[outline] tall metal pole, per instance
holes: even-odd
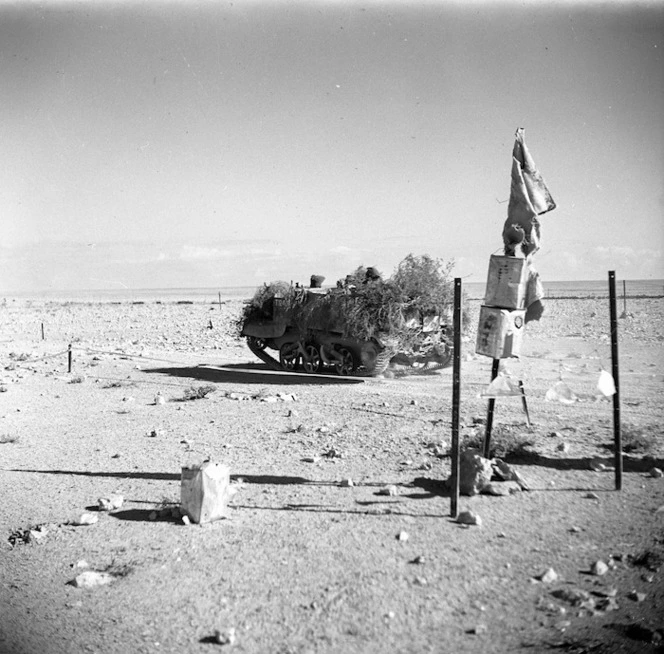
[[[620,410],[619,377],[618,332],[618,327],[616,303],[615,271],[609,271],[608,276],[609,286],[610,308],[611,344],[612,368],[612,373],[615,386],[615,393],[613,397],[614,446],[615,470],[615,486],[616,490],[621,490],[622,486],[622,469],[623,467]]]
[[[453,389],[452,412],[452,460],[451,479],[452,483],[450,513],[452,518],[456,518],[458,514],[459,490],[460,486],[459,471],[460,448],[459,435],[460,412],[461,360],[462,305],[462,278],[454,278],[454,312],[453,316],[454,330],[453,357]]]

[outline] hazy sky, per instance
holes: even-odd
[[[611,268],[621,279],[664,278],[664,3],[363,2],[8,2],[0,1],[0,291],[251,285],[276,279],[306,281],[312,273],[325,275],[329,284],[361,264],[375,266],[388,275],[408,252],[456,260],[455,274],[474,282],[485,281],[489,255],[500,251],[510,185],[511,153],[515,128],[524,126],[528,145],[559,207],[542,218],[542,249],[534,259],[545,280],[604,279]]]

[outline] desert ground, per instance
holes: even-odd
[[[461,496],[460,508],[480,515],[481,525],[462,525],[450,518],[450,495],[444,483],[450,473],[452,368],[407,376],[397,369],[380,378],[314,376],[268,371],[234,335],[233,322],[242,302],[64,302],[7,298],[0,308],[0,651],[8,654],[201,652],[291,653],[638,652],[664,651],[664,481],[654,469],[664,469],[664,299],[631,299],[619,324],[621,417],[624,451],[622,490],[615,490],[612,401],[596,390],[601,368],[611,371],[608,299],[551,300],[541,321],[527,326],[522,358],[506,361],[507,373],[524,383],[532,425],[528,427],[519,397],[497,398],[492,446],[526,481],[530,490],[498,495]],[[207,459],[229,465],[234,490],[227,518],[204,525],[185,525],[178,515],[181,467]],[[462,349],[461,437],[466,445],[481,441],[488,401],[480,395],[490,381],[491,359],[473,354],[479,303],[473,300]],[[577,397],[572,404],[546,400],[546,392],[561,380]],[[73,583],[85,571],[105,572],[106,585],[84,588]],[[98,500],[119,493],[124,505],[112,511],[98,511]],[[92,524],[77,524],[85,513],[93,516]],[[69,373],[67,349],[72,344],[72,369]]]

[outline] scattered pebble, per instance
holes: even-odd
[[[599,576],[606,574],[609,570],[609,566],[602,560],[598,560],[593,563],[590,568],[590,572],[594,575]]]
[[[651,477],[656,478],[661,478],[664,476],[664,472],[659,468],[657,467],[653,467],[650,471],[649,473]]]
[[[472,525],[481,526],[482,522],[480,516],[471,511],[467,510],[459,513],[457,517],[456,522],[460,524]]]
[[[595,604],[597,610],[607,612],[618,610],[619,606],[615,598],[611,597],[605,597],[597,600]]]
[[[421,555],[419,555],[412,560],[408,562],[416,565],[420,565],[425,563],[425,557]]]
[[[591,605],[594,609],[594,602],[590,594],[584,590],[576,588],[561,588],[550,592],[553,596],[566,602],[574,606],[583,606],[586,608]]]
[[[600,499],[598,495],[596,493],[592,492],[589,492],[584,495],[584,498],[589,499],[598,500]]]
[[[535,578],[543,583],[552,583],[556,581],[559,577],[553,568],[548,568],[547,570]]]
[[[30,529],[27,537],[27,541],[31,543],[39,542],[49,533],[48,530],[41,528],[35,529]]]
[[[400,494],[396,485],[389,485],[384,487],[377,492],[378,495],[385,496],[396,496]]]
[[[236,638],[235,631],[234,627],[222,630],[215,630],[214,635],[214,643],[221,645],[234,645]]]
[[[354,485],[352,478],[348,478],[343,480],[338,484],[342,487],[353,487]]]
[[[567,442],[563,442],[558,445],[556,449],[561,452],[566,453],[570,452],[570,447],[568,443]]]
[[[81,588],[91,588],[111,583],[115,578],[111,574],[104,572],[100,572],[92,570],[86,570],[75,577],[75,579],[71,582],[74,587]]]
[[[636,590],[633,590],[628,594],[628,598],[637,602],[644,602],[647,596],[646,593],[638,592]]]
[[[540,597],[537,604],[536,608],[549,614],[556,615],[564,615],[567,613],[567,609],[565,607],[561,606],[554,602],[548,601],[544,598]]]
[[[80,526],[92,525],[98,522],[98,515],[90,513],[83,513],[76,519],[72,523],[73,525]]]
[[[599,590],[593,591],[597,594],[604,597],[616,597],[617,595],[617,588],[613,587],[606,590]]]
[[[607,468],[605,464],[601,461],[597,460],[591,460],[589,464],[589,466],[592,471],[601,472],[605,471]]]
[[[402,530],[398,534],[396,538],[400,541],[405,541],[409,540],[410,537],[408,533]]]
[[[123,495],[112,495],[108,497],[99,498],[98,501],[99,511],[111,511],[116,510],[122,507],[124,500]]]
[[[480,623],[469,629],[468,629],[466,633],[473,635],[480,635],[486,633],[488,629],[486,624]]]

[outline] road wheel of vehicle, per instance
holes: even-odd
[[[341,361],[337,360],[334,365],[336,372],[340,375],[345,376],[351,374],[355,370],[356,366],[354,358],[351,351],[344,347],[337,349],[337,353],[342,357]]]
[[[259,350],[263,350],[267,347],[267,343],[265,339],[249,336],[247,340],[250,349]]]
[[[321,364],[321,358],[317,348],[313,345],[308,345],[305,349],[305,353],[303,357],[303,367],[306,373],[315,373],[319,371]]]
[[[286,343],[281,346],[279,354],[279,358],[281,366],[285,370],[291,371],[295,370],[298,364],[299,356],[298,343]]]

